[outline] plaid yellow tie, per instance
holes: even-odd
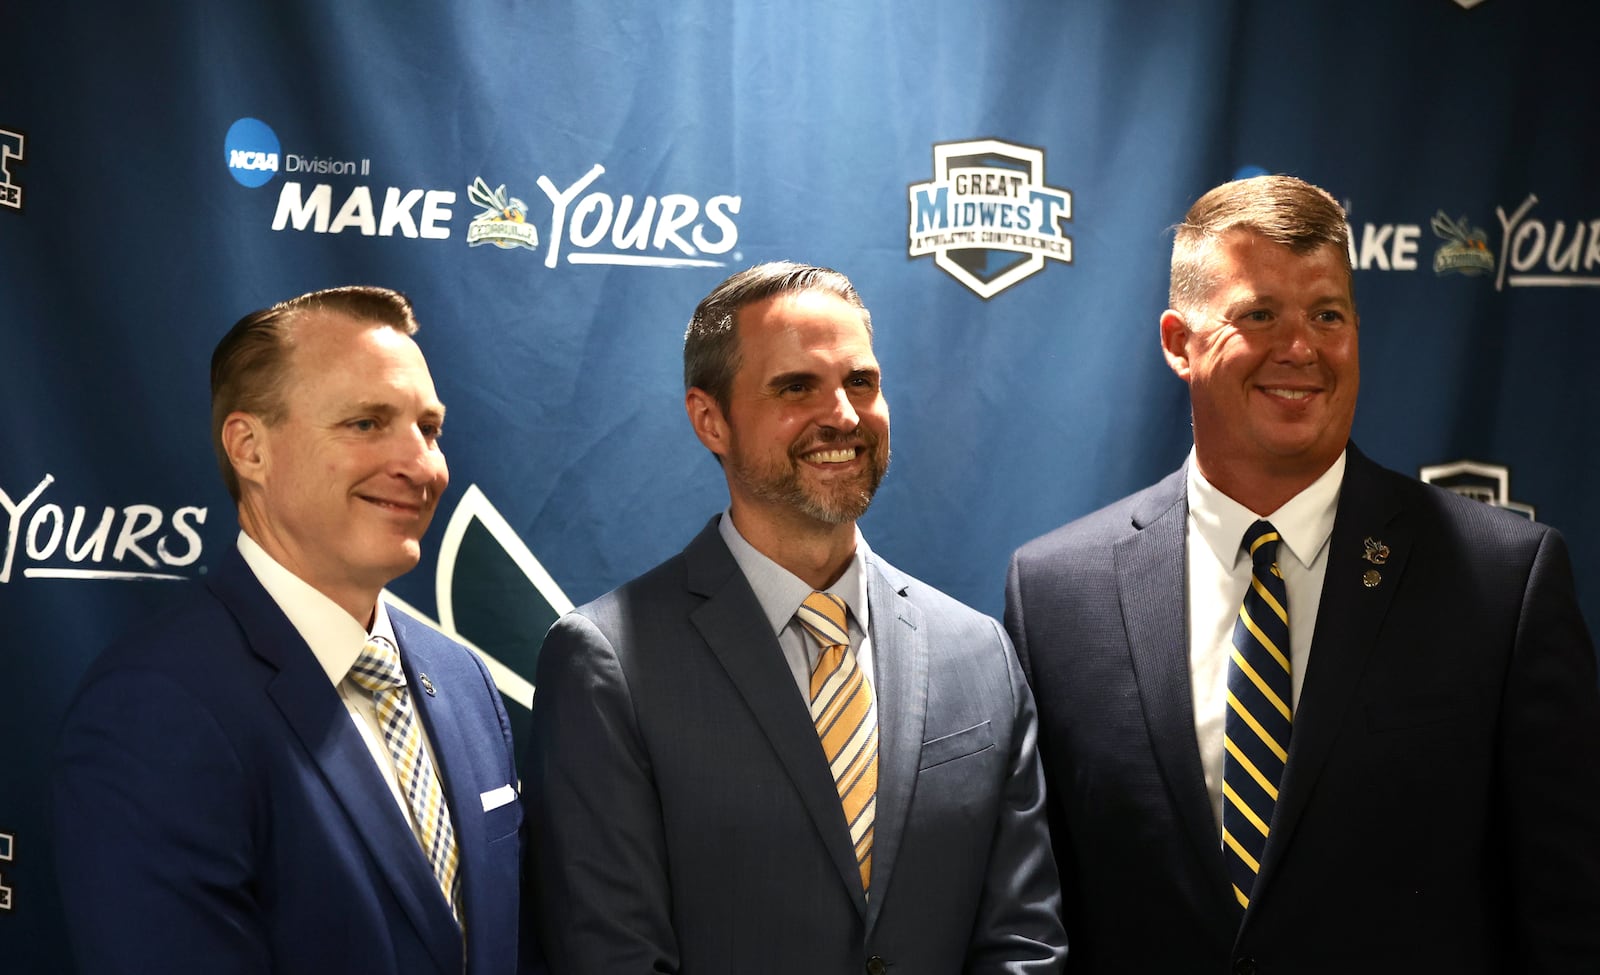
[[[459,859],[453,828],[440,783],[425,746],[411,703],[397,649],[384,637],[371,637],[348,675],[352,681],[372,694],[376,712],[402,789],[413,813],[415,834],[457,922],[461,923]]]
[[[813,592],[803,603],[796,615],[805,630],[815,639],[822,650],[810,679],[810,710],[839,794],[854,847],[863,889],[869,889],[878,768],[877,725],[871,689],[850,646],[844,601],[831,593]]]
[[[1235,625],[1227,679],[1228,693],[1225,732],[1223,827],[1224,851],[1235,897],[1242,908],[1249,906],[1285,766],[1291,731],[1291,666],[1286,587],[1275,559],[1280,537],[1267,521],[1257,521],[1247,530],[1243,543],[1252,556],[1252,577]]]

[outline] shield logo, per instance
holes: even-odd
[[[1531,520],[1536,520],[1534,506],[1511,500],[1509,487],[1510,473],[1506,466],[1469,460],[1460,460],[1451,463],[1423,466],[1419,472],[1419,479],[1423,481],[1472,499],[1517,513]]]
[[[909,185],[908,257],[933,255],[936,266],[985,300],[1042,271],[1048,259],[1070,264],[1073,259],[1072,238],[1064,233],[1063,224],[1072,219],[1072,193],[1045,183],[1045,150],[991,139],[934,144],[933,180]]]

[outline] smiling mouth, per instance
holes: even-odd
[[[1312,395],[1314,391],[1301,389],[1290,389],[1270,387],[1261,387],[1262,391],[1270,395],[1285,399],[1294,400],[1302,400]]]
[[[421,502],[399,501],[369,496],[359,496],[365,501],[385,510],[397,513],[414,515],[420,513],[423,507]]]
[[[809,452],[802,455],[802,459],[814,463],[842,463],[854,460],[857,454],[857,449],[853,447],[847,448],[832,448]]]

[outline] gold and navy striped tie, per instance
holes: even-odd
[[[414,832],[457,922],[461,924],[459,858],[453,827],[440,783],[425,746],[409,697],[406,678],[395,646],[382,636],[370,638],[349,674],[350,679],[373,695],[376,712],[402,788],[414,816]]]
[[[821,652],[810,679],[810,710],[834,779],[854,847],[863,890],[869,889],[878,768],[877,725],[871,689],[850,646],[844,601],[831,593],[813,592],[803,603],[796,615],[803,627],[819,644]]]
[[[1252,558],[1252,575],[1234,629],[1227,683],[1228,690],[1225,729],[1223,828],[1224,853],[1235,898],[1242,908],[1248,908],[1259,870],[1286,761],[1291,729],[1291,685],[1290,644],[1286,588],[1275,557],[1281,538],[1269,522],[1258,520],[1247,530],[1243,543]]]

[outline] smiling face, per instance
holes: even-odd
[[[687,402],[698,436],[723,461],[735,523],[746,533],[770,529],[849,525],[865,511],[889,464],[889,415],[881,392],[879,368],[860,309],[826,291],[811,290],[779,295],[744,306],[737,314],[740,365],[732,384],[726,412],[705,391],[691,388]]]
[[[381,587],[418,564],[421,540],[449,478],[438,440],[444,414],[422,354],[412,339],[394,328],[332,312],[316,312],[294,322],[284,393],[284,417],[270,427],[252,414],[235,412],[224,423],[224,440],[243,487],[240,509],[241,526],[278,562],[365,622]]]
[[[1349,439],[1359,383],[1358,326],[1346,256],[1336,247],[1326,244],[1301,254],[1244,228],[1225,231],[1214,243],[1210,297],[1198,308],[1166,311],[1161,320],[1162,341],[1169,364],[1190,386],[1196,455],[1202,473],[1219,489],[1265,515],[1332,466]]]

